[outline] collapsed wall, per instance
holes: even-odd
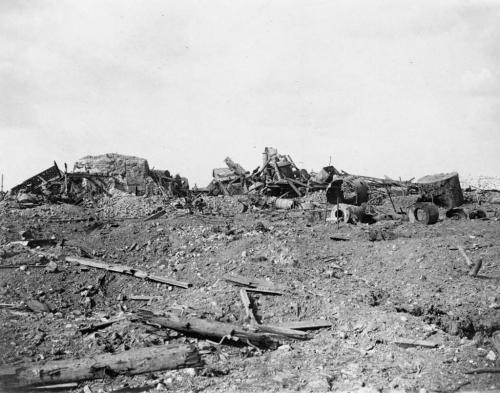
[[[147,160],[139,157],[122,155],[114,153],[110,153],[101,155],[84,157],[75,162],[74,167],[74,173],[85,173],[93,175],[99,175],[108,177],[114,188],[130,193],[138,195],[142,195],[146,192],[147,180],[150,172]]]

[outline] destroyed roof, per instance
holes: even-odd
[[[23,189],[25,189],[28,191],[35,189],[42,185],[44,183],[60,178],[62,175],[55,161],[54,165],[49,168],[26,180],[22,183],[12,188],[11,191],[12,194],[16,194]]]

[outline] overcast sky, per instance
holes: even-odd
[[[408,178],[455,170],[465,175],[500,175],[500,2],[464,1],[331,1],[327,0],[239,1],[126,1],[0,0],[0,167],[7,189],[48,166],[54,161],[71,165],[84,155],[114,152],[146,157],[152,167],[181,173],[202,187],[210,181],[212,167],[224,167],[223,158],[230,156],[249,170],[259,165],[264,146],[275,146],[308,170],[321,168],[329,162],[351,173]]]

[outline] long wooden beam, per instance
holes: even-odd
[[[123,374],[133,375],[164,370],[201,366],[202,362],[200,354],[194,346],[184,345],[165,345],[125,351],[118,354],[104,354],[86,358],[51,361],[44,363],[37,363],[27,364],[8,369],[0,369],[0,385],[7,389],[2,391],[12,391],[16,388],[31,386],[36,386],[96,379]]]
[[[144,271],[136,269],[135,268],[123,265],[109,264],[101,261],[90,259],[85,259],[73,257],[67,257],[64,259],[68,262],[76,263],[82,265],[115,272],[125,274],[132,275],[136,277],[145,279],[166,284],[183,288],[186,289],[192,285],[189,283],[176,280],[160,276],[152,275]]]
[[[205,337],[221,341],[236,342],[253,345],[266,348],[275,348],[278,344],[274,337],[266,333],[259,333],[245,327],[232,324],[192,317],[186,318],[181,318],[172,314],[157,315],[151,312],[144,310],[140,310],[137,314],[140,321],[150,324],[175,330],[188,335]]]

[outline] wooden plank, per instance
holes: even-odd
[[[257,322],[255,317],[251,308],[251,302],[246,290],[242,287],[240,290],[240,296],[245,310],[246,318],[251,324],[256,324]]]
[[[223,275],[223,279],[236,285],[251,287],[255,288],[260,287],[268,288],[272,288],[275,286],[272,282],[255,278],[249,278],[234,274],[229,275]]]
[[[77,263],[84,266],[87,266],[114,272],[131,275],[136,277],[145,279],[166,284],[183,288],[187,289],[192,284],[185,282],[179,281],[172,279],[164,277],[149,274],[149,273],[128,266],[122,265],[116,265],[108,264],[104,262],[96,260],[79,258],[73,257],[66,257],[65,260],[69,262]]]
[[[287,182],[297,195],[297,196],[301,197],[302,196],[300,192],[290,179],[287,179],[286,178]]]
[[[285,328],[299,330],[311,330],[315,329],[328,328],[332,327],[332,323],[325,320],[312,320],[310,321],[306,321],[288,322],[281,324],[280,327]]]
[[[404,348],[415,347],[432,348],[436,348],[439,344],[431,341],[421,340],[413,340],[399,339],[394,341],[393,342],[393,343],[399,346]]]
[[[479,258],[476,262],[475,264],[469,272],[469,276],[472,277],[477,277],[477,275],[482,266],[482,258]]]
[[[268,158],[266,162],[259,171],[252,175],[251,176],[251,177],[255,177],[260,176],[260,175],[267,167],[272,159],[273,158]]]
[[[475,369],[468,371],[464,372],[467,374],[476,374],[495,373],[500,373],[500,367],[496,367],[491,368],[481,368]]]
[[[25,265],[0,265],[0,269],[18,269],[22,266],[26,266],[25,267],[30,269],[33,268],[44,268],[48,265],[47,264],[39,265],[32,264],[29,264]]]
[[[69,382],[71,383],[55,384],[35,387],[34,389],[39,390],[46,390],[50,391],[62,389],[71,389],[76,388],[78,387],[78,383],[74,382]],[[84,393],[88,393],[85,390],[84,391]]]
[[[490,389],[486,390],[470,390],[466,391],[464,390],[460,390],[460,393],[500,393],[500,389]]]
[[[274,289],[270,289],[258,287],[252,287],[254,288],[247,287],[249,288],[245,288],[247,292],[253,292],[271,295],[276,295],[280,296],[284,294],[283,292]]]
[[[138,295],[131,295],[126,297],[126,300],[139,301],[146,301],[159,300],[163,300],[163,296],[156,296]]]
[[[256,325],[251,327],[257,331],[262,332],[269,333],[285,337],[290,338],[302,340],[311,339],[308,333],[297,330],[291,329],[284,327],[268,325]]]
[[[161,210],[157,212],[152,214],[144,219],[145,222],[148,221],[156,219],[161,217],[167,213],[165,210]]]
[[[308,185],[295,179],[292,179],[288,178],[287,180],[291,181],[296,184],[302,187],[308,187]]]
[[[17,309],[24,309],[21,305],[12,303],[0,303],[0,308]]]
[[[278,178],[278,180],[283,180],[283,177],[277,165],[275,160],[274,160],[269,164],[274,168],[275,172],[275,173]]]

